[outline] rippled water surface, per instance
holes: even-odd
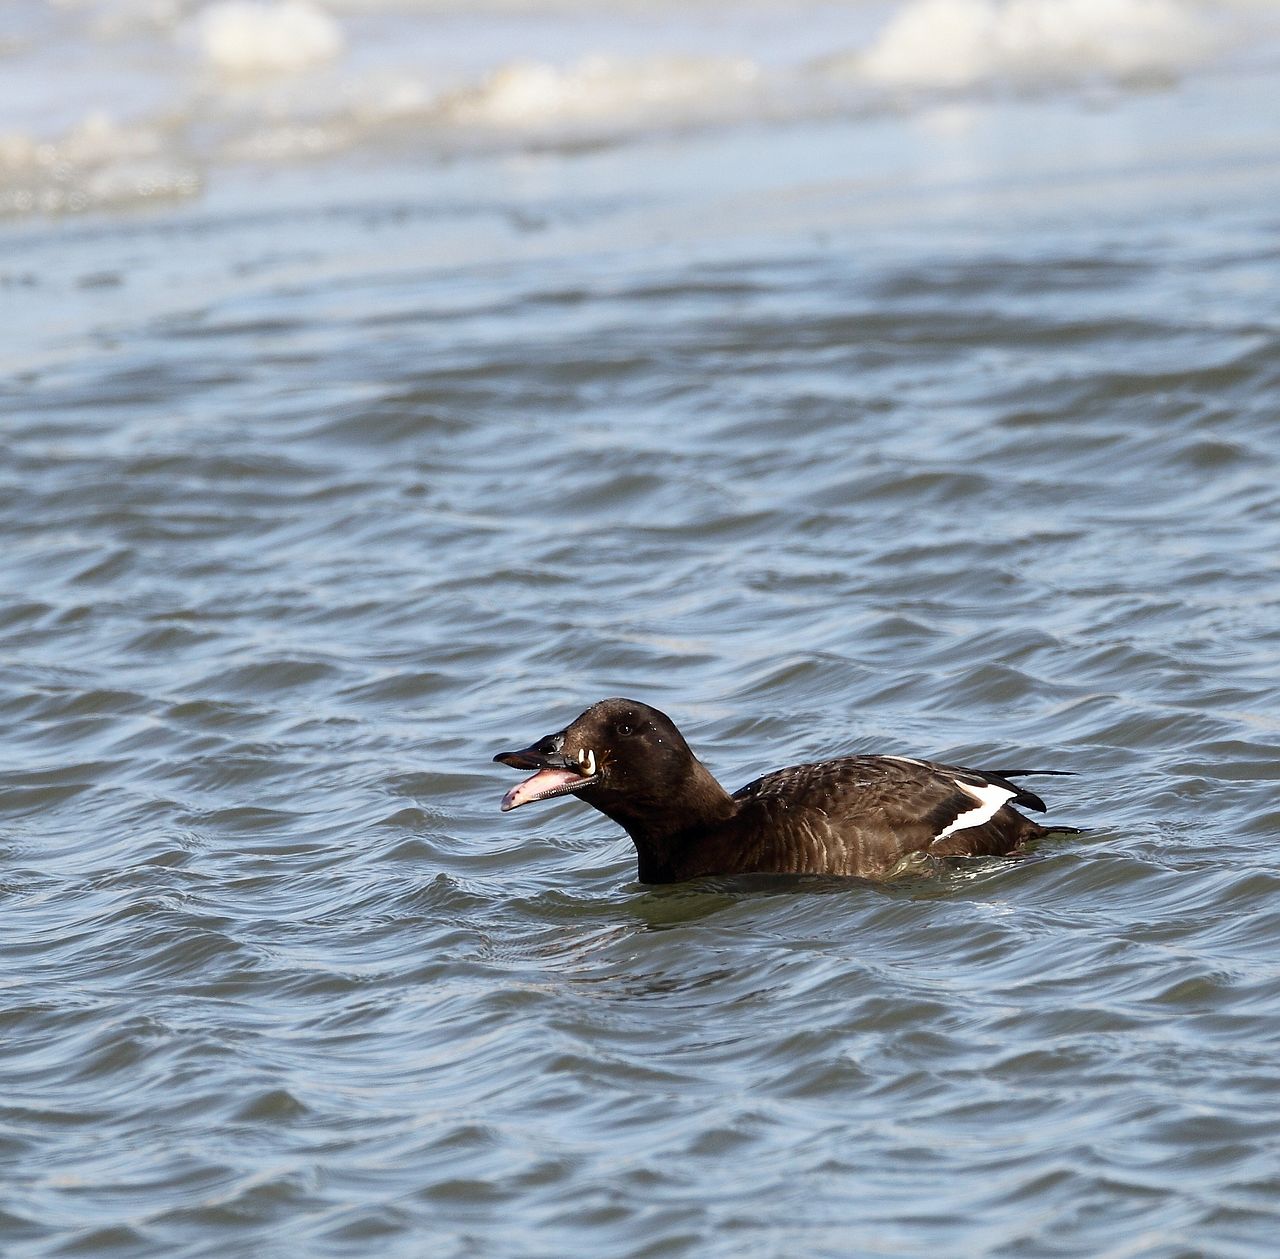
[[[0,1153],[0,1249],[7,1255],[1266,1257],[1280,1228],[1280,416],[1280,120],[1266,60],[1098,97],[1068,89],[691,124],[645,126],[610,142],[486,145],[460,158],[358,147],[327,162],[216,168],[202,196],[144,212],[13,219],[0,235],[4,443],[0,461]],[[512,774],[489,760],[613,693],[660,705],[731,788],[781,764],[854,750],[1060,766],[1079,777],[1045,780],[1053,818],[1088,828],[1018,860],[959,862],[931,879],[638,885],[629,840],[573,800],[497,813]]]

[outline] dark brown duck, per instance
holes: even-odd
[[[899,756],[853,756],[779,769],[729,794],[695,756],[668,716],[638,701],[616,698],[595,703],[565,728],[520,751],[500,753],[493,760],[535,773],[505,794],[501,810],[574,793],[623,827],[636,845],[641,882],[668,883],[702,876],[759,873],[884,877],[910,857],[1004,855],[1059,827],[1041,827],[1012,806],[1044,812],[1043,800],[1009,780],[1026,775],[1063,773],[1051,770],[981,771]]]

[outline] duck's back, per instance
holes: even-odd
[[[891,756],[856,756],[784,768],[750,782],[733,795],[740,807],[733,821],[743,872],[810,873],[875,877],[889,872],[905,857],[917,851],[935,856],[1005,854],[1046,831],[1009,806],[1012,802],[1043,811],[1044,803],[1000,774]]]

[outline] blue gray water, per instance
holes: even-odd
[[[1280,1224],[1280,416],[1280,134],[1269,75],[1161,87],[1099,105],[1069,96],[972,102],[925,125],[912,113],[647,134],[624,143],[416,162],[370,153],[262,172],[223,169],[202,196],[142,213],[21,217],[0,233],[4,442],[0,463],[0,1248],[6,1256],[980,1256],[1108,1259],[1270,1256]],[[513,775],[489,759],[615,693],[663,707],[730,787],[780,764],[856,750],[1057,766],[1079,776],[1045,781],[1053,819],[1089,828],[1019,859],[960,862],[931,879],[640,886],[627,839],[572,800],[497,813]]]

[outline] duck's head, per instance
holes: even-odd
[[[503,812],[534,802],[574,793],[612,817],[658,802],[676,790],[697,763],[680,732],[667,715],[639,701],[613,697],[594,704],[561,731],[545,736],[523,750],[498,753],[493,760],[517,769],[537,771],[506,793],[501,806]]]

